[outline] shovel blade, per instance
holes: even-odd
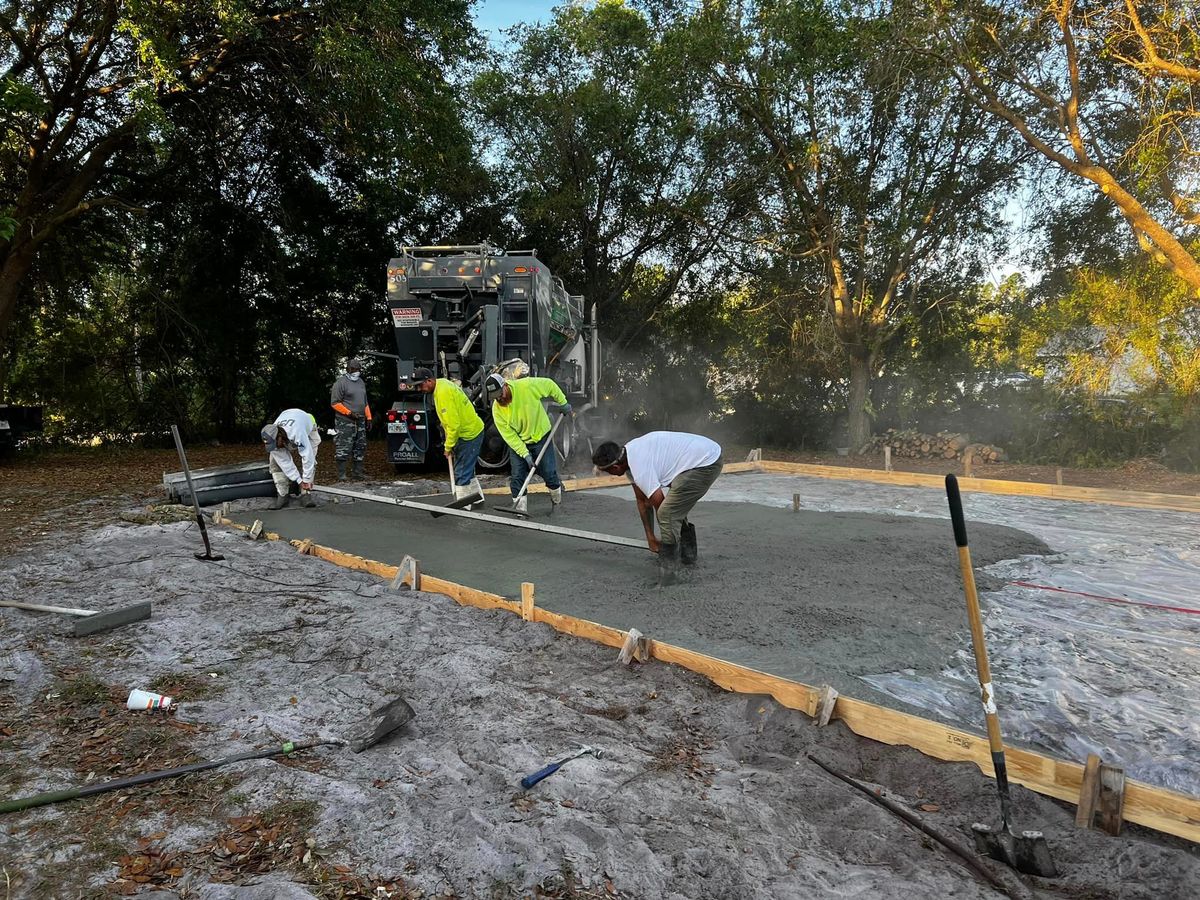
[[[1023,873],[1048,878],[1057,877],[1058,873],[1043,834],[1038,831],[1023,831],[1018,835],[1004,828],[994,829],[988,826],[976,823],[972,829],[977,851]]]
[[[346,744],[356,754],[373,746],[404,725],[415,717],[415,713],[409,704],[401,697],[397,697],[388,703],[372,712],[369,718],[347,736]]]

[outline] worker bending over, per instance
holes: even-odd
[[[467,395],[458,385],[446,378],[438,379],[429,368],[417,368],[411,379],[422,392],[433,395],[434,407],[445,434],[444,454],[453,464],[454,478],[453,491],[455,500],[476,496],[481,504],[484,499],[481,485],[475,474],[476,466],[484,440],[484,424]],[[474,502],[465,508],[470,509]]]
[[[691,566],[699,556],[695,527],[688,520],[688,514],[716,480],[723,468],[721,447],[709,438],[687,433],[660,431],[652,432],[621,445],[610,441],[601,444],[593,453],[593,464],[599,469],[613,475],[626,475],[630,478],[650,549],[658,554],[660,584],[671,584],[676,580],[678,561]],[[655,538],[654,523],[656,513],[660,537]]]
[[[567,415],[572,413],[572,407],[559,387],[551,378],[529,377],[510,380],[495,372],[486,379],[485,388],[489,397],[493,398],[492,411],[494,423],[509,448],[510,470],[510,489],[517,512],[527,513],[527,496],[517,497],[539,454],[541,458],[536,469],[548,486],[554,506],[562,502],[562,485],[557,472],[555,451],[552,447],[541,453],[550,436],[551,423],[541,400],[548,398],[554,401],[561,413]]]
[[[336,436],[335,441],[335,455],[338,481],[345,481],[348,461],[353,460],[353,476],[355,480],[365,480],[364,466],[367,441],[367,431],[372,423],[372,413],[369,405],[365,383],[361,377],[362,363],[355,357],[347,363],[346,372],[336,380],[331,390],[331,405],[335,413]]]
[[[314,416],[299,409],[288,409],[281,413],[274,423],[262,427],[261,436],[269,456],[269,467],[276,489],[276,497],[272,504],[271,509],[280,509],[287,505],[291,481],[299,484],[301,504],[305,507],[312,507],[316,505],[310,493],[315,474],[317,448],[322,440]],[[292,446],[296,449],[300,457],[301,469],[297,469],[290,452]]]

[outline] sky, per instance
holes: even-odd
[[[548,19],[550,10],[564,0],[477,0],[474,6],[475,17],[478,28],[490,38],[498,37],[500,30],[522,21],[544,21]]]

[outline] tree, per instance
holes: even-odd
[[[642,11],[617,0],[599,0],[593,5],[567,5],[557,8],[549,25],[516,27],[511,49],[499,66],[478,76],[474,88],[482,118],[495,139],[488,154],[496,161],[496,181],[510,187],[515,231],[540,250],[554,272],[600,307],[602,323],[618,347],[636,340],[654,313],[686,292],[688,273],[710,257],[717,232],[709,225],[722,181],[712,162],[701,157],[699,135],[705,126],[702,85],[695,76],[683,28],[670,23],[669,7],[659,2]],[[661,266],[665,277],[643,278],[646,266]]]
[[[2,88],[0,95],[0,184],[4,204],[0,221],[0,339],[8,332],[22,286],[40,252],[65,226],[99,209],[139,210],[136,193],[147,171],[121,164],[140,151],[142,164],[155,162],[144,150],[167,143],[172,109],[211,92],[272,92],[305,98],[313,129],[337,135],[367,169],[386,160],[386,144],[399,138],[436,148],[440,137],[422,124],[442,122],[448,96],[442,74],[447,61],[466,51],[471,33],[464,0],[326,0],[288,3],[271,0],[183,0],[171,4],[124,0],[4,0],[0,13]]]
[[[1011,128],[1030,148],[1072,176],[1093,186],[1118,208],[1143,250],[1200,294],[1200,261],[1188,246],[1200,223],[1197,165],[1200,160],[1200,113],[1195,100],[1195,86],[1200,83],[1200,9],[1193,3],[1153,4],[1124,0],[1071,0],[952,3],[936,0],[937,27],[924,46],[952,70],[970,101]]]
[[[739,146],[737,188],[741,202],[751,211],[742,231],[753,256],[789,256],[805,274],[797,282],[819,286],[809,297],[827,313],[847,360],[849,444],[856,450],[870,439],[870,385],[886,362],[887,345],[907,316],[939,303],[954,302],[955,290],[940,273],[958,272],[957,284],[965,289],[982,272],[979,251],[1003,230],[995,206],[1000,190],[1012,182],[1020,162],[1010,136],[989,127],[941,68],[904,44],[925,26],[907,2],[832,4],[816,0],[766,0],[755,4],[713,2],[698,14],[693,42],[714,60],[710,84],[725,116],[728,143]]]

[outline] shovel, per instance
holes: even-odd
[[[955,475],[949,474],[945,479],[947,495],[963,580],[974,652],[987,726],[988,737],[1001,807],[1001,824],[999,829],[976,823],[972,827],[977,851],[1024,873],[1053,879],[1058,874],[1042,831],[1015,832],[1012,825],[1011,804],[1005,757],[979,605],[958,484]]]
[[[151,772],[89,785],[81,788],[71,788],[0,802],[0,814],[15,812],[132,787],[215,768],[233,763],[290,754],[322,746],[336,746],[347,747],[357,753],[371,747],[412,719],[416,715],[404,698],[397,698],[373,712],[370,717],[350,733],[344,741],[317,741],[300,744],[289,742],[269,749],[238,754],[170,769]]]
[[[518,494],[514,499],[511,506],[492,507],[497,511],[513,514],[521,518],[528,518],[528,513],[521,511],[518,507],[519,502],[526,494],[537,468],[548,448],[552,447],[554,436],[566,415],[560,415],[555,422],[541,450],[538,454]]]
[[[196,518],[203,540],[205,550],[203,554],[198,553],[194,554],[196,559],[206,561],[220,561],[225,558],[221,555],[212,553],[205,522],[198,503],[198,499],[192,481],[190,470],[177,426],[173,424],[171,429],[175,444],[185,475],[189,491],[192,498]]]
[[[445,509],[463,509],[477,503],[482,503],[482,495],[476,495],[459,498],[445,505]],[[455,484],[454,475],[454,464],[452,455],[447,457],[449,469],[449,480],[452,490]],[[441,518],[445,513],[435,512],[430,513],[435,518]]]

